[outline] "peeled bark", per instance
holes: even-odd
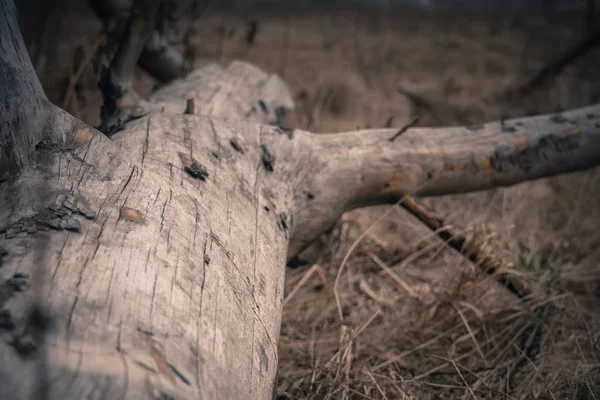
[[[227,69],[213,63],[159,90],[151,99],[159,110],[130,122],[110,139],[48,103],[35,76],[18,31],[12,1],[0,0],[0,172],[4,178],[0,183],[0,297],[0,383],[0,399],[156,398],[259,399],[270,398],[275,384],[285,262],[333,224],[343,212],[361,206],[395,201],[404,194],[435,195],[484,189],[590,167],[600,162],[600,106],[571,111],[560,116],[540,116],[468,128],[410,129],[392,142],[393,129],[318,135],[263,125],[293,106],[289,91],[277,76],[268,75],[246,63],[232,63]]]

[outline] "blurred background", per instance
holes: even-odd
[[[600,201],[600,169],[596,169],[484,192],[427,199],[423,202],[458,230],[478,239],[484,250],[502,259],[507,271],[533,285],[535,296],[526,306],[446,245],[399,207],[373,207],[346,213],[335,229],[302,255],[303,265],[288,268],[280,344],[279,399],[596,399],[600,398]],[[285,119],[286,125],[322,134],[368,128],[400,127],[419,115],[419,126],[471,125],[486,121],[569,109],[600,102],[600,60],[598,11],[594,1],[574,0],[320,0],[205,1],[198,11],[168,25],[167,36],[180,51],[190,56],[196,68],[214,60],[223,64],[242,59],[283,77],[295,94],[296,110]],[[50,100],[95,127],[99,122],[101,97],[96,85],[102,64],[107,59],[103,52],[102,24],[83,0],[18,0],[21,26],[33,63]],[[133,88],[146,97],[160,84],[139,68]],[[346,323],[340,324],[331,287],[346,256],[348,261],[339,276],[339,291]],[[572,59],[534,81],[539,72],[571,52]],[[67,100],[69,84],[74,90]]]

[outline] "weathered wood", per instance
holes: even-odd
[[[31,162],[29,149],[36,140],[41,140],[43,134],[58,136],[56,132],[43,130],[51,116],[48,112],[49,104],[31,63],[24,44],[22,40],[13,40],[16,35],[20,36],[20,31],[15,16],[16,10],[13,2],[2,2],[0,4],[0,78],[0,130],[2,134],[0,138],[0,181],[12,174],[17,174],[23,167]],[[20,132],[30,132],[26,136]]]
[[[135,122],[115,140],[116,146],[86,127],[67,134],[68,151],[39,150],[44,160],[43,170],[37,169],[4,183],[2,209],[4,248],[8,252],[2,272],[5,279],[19,273],[33,276],[44,272],[43,286],[34,288],[51,307],[55,329],[46,339],[50,362],[50,398],[81,398],[102,393],[108,398],[144,398],[147,390],[190,398],[266,398],[274,385],[287,232],[275,210],[269,212],[263,208],[271,205],[263,194],[269,190],[283,213],[291,204],[290,193],[282,190],[278,178],[264,168],[258,146],[282,139],[276,132],[244,124],[224,124],[220,121],[186,115],[159,114]],[[26,397],[36,378],[34,365],[3,344],[3,376],[6,392]],[[15,319],[24,317],[26,297],[18,293],[6,303]],[[43,272],[34,261],[35,252],[28,251],[44,238],[49,242]],[[163,358],[186,378],[181,378],[163,366]],[[135,165],[119,159],[119,153],[128,155]],[[34,226],[32,234],[21,237],[25,227]],[[44,188],[46,195],[42,200],[34,195]],[[229,143],[236,139],[243,154]],[[54,231],[41,231],[48,224]]]
[[[410,129],[392,142],[393,129],[318,135],[263,125],[294,105],[284,82],[246,63],[232,63],[227,69],[213,63],[159,90],[152,98],[156,111],[131,122],[110,139],[48,103],[33,72],[15,22],[12,1],[0,0],[1,159],[5,178],[0,184],[0,306],[3,310],[0,332],[0,399],[148,398],[261,399],[270,397],[275,381],[285,261],[333,224],[344,211],[365,205],[395,201],[404,194],[435,195],[483,189],[589,167],[600,162],[600,106],[571,111],[560,116],[539,116],[468,128]],[[42,307],[50,322],[46,330],[32,309]],[[19,107],[10,103],[16,97]]]
[[[290,106],[291,96],[278,80],[247,64],[235,63],[226,69],[213,64],[191,75],[187,80],[157,93],[156,101],[164,106],[164,112],[136,120],[110,140],[49,104],[47,113],[62,116],[63,126],[54,128],[64,136],[64,143],[37,142],[25,147],[32,161],[17,174],[1,183],[0,243],[5,253],[0,271],[4,288],[1,304],[14,329],[0,331],[0,398],[37,398],[43,390],[47,398],[144,398],[168,395],[178,398],[269,398],[275,383],[285,257],[290,221],[291,192],[280,182],[286,168],[279,168],[276,175],[267,166],[264,152],[274,148],[288,149],[292,142],[273,128],[183,113],[187,98],[194,97],[197,112],[263,122],[271,116],[257,109],[257,98],[274,108]],[[48,306],[52,323],[43,345],[26,357],[26,344],[37,339],[26,323],[35,300]],[[31,275],[31,288],[22,292],[13,289],[27,278]],[[15,32],[2,32],[1,39],[20,39]],[[40,91],[28,91],[25,100],[35,99]],[[9,131],[2,129],[3,140],[10,141]],[[45,242],[46,253],[40,255],[39,247]],[[15,118],[24,117],[13,107]],[[14,80],[18,71],[9,71]],[[34,131],[30,140],[39,138]]]
[[[289,248],[289,255],[293,256],[302,250],[320,234],[335,223],[344,212],[358,207],[397,202],[404,194],[416,194],[420,196],[433,196],[474,191],[516,184],[525,181],[589,168],[600,163],[600,104],[557,114],[528,117],[487,123],[479,126],[438,128],[411,128],[391,143],[389,139],[397,132],[391,129],[374,130],[312,136],[310,165],[323,165],[319,172],[306,179],[302,188],[296,188],[300,201],[296,204],[294,216],[295,228]],[[299,196],[301,190],[312,195]]]

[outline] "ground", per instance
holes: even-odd
[[[331,234],[326,235],[310,257],[312,264],[288,270],[281,332],[278,393],[282,399],[390,399],[505,398],[596,399],[600,397],[600,235],[599,168],[491,191],[429,199],[425,202],[457,228],[481,239],[485,250],[503,259],[512,274],[531,282],[535,294],[525,305],[436,238],[396,205],[359,210],[346,214]],[[285,122],[295,127],[322,133],[386,126],[400,127],[418,115],[420,126],[467,124],[576,107],[600,101],[600,48],[593,51],[529,96],[508,98],[502,94],[520,85],[540,68],[583,36],[584,16],[575,11],[547,16],[529,14],[496,16],[439,14],[401,10],[352,9],[263,12],[239,16],[208,14],[198,17],[190,42],[198,66],[205,60],[245,59],[270,72],[279,73],[296,94],[297,110]],[[100,23],[81,7],[58,11],[44,23],[23,25],[33,62],[51,101],[62,106],[70,77],[87,57],[100,30]],[[78,82],[66,109],[92,126],[98,124],[100,96],[96,88],[100,59],[95,55]],[[150,94],[155,82],[138,70],[134,87],[144,95]],[[413,92],[426,98],[430,108],[417,106],[398,90]],[[170,34],[180,40],[188,26],[181,21]],[[259,27],[252,44],[247,41],[249,26],[254,19]]]

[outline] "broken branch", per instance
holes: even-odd
[[[492,254],[484,254],[481,250],[484,246],[475,238],[468,238],[466,235],[451,227],[441,218],[434,215],[433,211],[429,210],[413,196],[407,196],[400,206],[415,217],[432,231],[447,245],[462,255],[474,264],[479,267],[480,270],[489,275],[493,275],[500,271],[503,261]],[[522,283],[515,280],[506,274],[500,272],[496,279],[500,284],[508,289],[513,294],[522,299],[528,295],[529,291],[524,287]]]
[[[305,174],[313,176],[308,180],[304,179],[296,185],[295,190],[313,193],[311,199],[297,195],[301,203],[296,205],[295,224],[289,251],[290,257],[301,251],[316,237],[334,224],[343,213],[352,209],[371,205],[395,203],[405,195],[432,196],[469,192],[513,185],[521,182],[590,168],[600,163],[600,104],[563,113],[520,118],[493,122],[471,127],[411,128],[391,144],[388,138],[396,131],[388,129],[308,136],[297,131],[293,137],[309,141],[310,153],[305,162]]]

